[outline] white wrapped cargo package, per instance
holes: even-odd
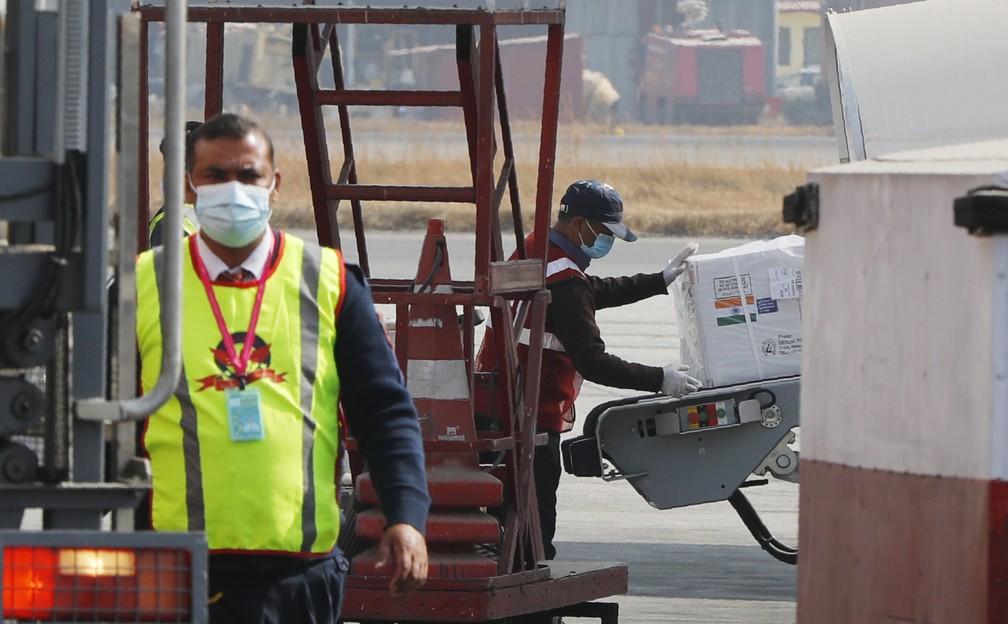
[[[804,237],[789,234],[769,241],[759,241],[711,254],[697,254],[687,260],[687,271],[673,284],[680,336],[680,355],[682,363],[690,366],[690,374],[702,380],[705,387],[717,387],[800,374],[802,339],[801,303]]]

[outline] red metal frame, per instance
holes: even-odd
[[[549,297],[544,283],[546,236],[538,237],[530,250],[525,244],[514,152],[499,55],[498,28],[510,25],[542,25],[548,30],[538,168],[533,222],[535,230],[545,232],[550,225],[564,29],[564,9],[461,9],[237,6],[189,6],[188,20],[208,23],[206,115],[221,111],[224,24],[228,22],[294,23],[293,62],[319,243],[335,247],[342,246],[336,217],[342,201],[350,201],[359,264],[370,278],[362,202],[370,200],[471,203],[476,211],[474,280],[452,281],[446,263],[439,268],[431,247],[444,242],[437,225],[430,226],[417,278],[371,278],[375,303],[394,304],[397,311],[396,354],[403,372],[409,370],[410,354],[432,349],[430,336],[417,333],[410,313],[454,319],[456,306],[463,310],[462,358],[470,392],[478,381],[473,370],[473,316],[475,307],[489,307],[501,367],[494,381],[506,390],[504,431],[454,439],[425,439],[429,471],[440,474],[446,466],[475,465],[474,473],[431,486],[438,526],[459,522],[460,533],[484,541],[486,528],[480,508],[450,511],[459,501],[436,500],[435,489],[450,497],[479,489],[486,478],[475,461],[477,452],[503,452],[506,458],[494,473],[504,485],[504,519],[495,574],[481,578],[445,577],[442,570],[452,570],[451,553],[457,553],[460,570],[474,556],[466,543],[445,546],[437,528],[427,527],[433,562],[449,563],[422,589],[399,600],[388,600],[387,578],[353,573],[348,577],[343,616],[348,619],[459,622],[482,621],[544,611],[593,614],[590,601],[627,591],[626,565],[570,563],[544,565],[532,474],[533,449],[546,437],[535,432],[544,320]],[[451,106],[462,108],[473,184],[465,187],[359,184],[348,107],[352,106]],[[459,91],[352,90],[345,85],[336,24],[456,25]],[[337,107],[343,151],[338,177],[333,180],[323,106]],[[505,259],[499,211],[506,196],[510,200],[517,260]],[[320,89],[317,73],[328,49],[336,88]],[[444,281],[436,291],[416,292],[416,284],[426,272],[441,274]],[[163,6],[135,6],[144,25],[163,20]],[[518,358],[517,332],[529,317],[530,341],[527,358]],[[449,409],[458,417],[458,401],[418,400],[426,410]],[[362,517],[361,530],[373,537],[381,522],[371,513]],[[147,137],[146,83],[141,88],[141,136]],[[604,605],[595,614],[606,622],[615,622],[612,605]],[[499,146],[504,154],[500,171],[494,171],[494,158]],[[146,140],[140,152],[141,172],[147,171]],[[358,496],[370,496],[367,480],[359,481]],[[147,184],[141,184],[140,205],[146,205]],[[461,417],[472,418],[472,399]]]

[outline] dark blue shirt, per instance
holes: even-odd
[[[407,523],[423,532],[430,503],[427,487],[422,444],[417,414],[411,398],[404,385],[399,367],[376,312],[370,290],[362,273],[356,265],[347,264],[347,277],[343,303],[337,322],[335,357],[340,379],[340,400],[352,435],[357,441],[379,495],[388,524]]]

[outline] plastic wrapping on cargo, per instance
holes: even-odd
[[[717,387],[800,374],[802,339],[801,299],[803,286],[804,237],[789,234],[769,241],[758,241],[710,254],[697,254],[686,260],[687,270],[673,285],[680,337],[680,357],[682,363],[690,366],[690,374],[702,380],[705,387]]]

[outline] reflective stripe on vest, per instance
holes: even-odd
[[[545,278],[549,278],[552,276],[565,270],[572,270],[583,276],[583,272],[577,264],[571,259],[567,257],[562,257],[548,262],[545,272]]]
[[[553,333],[544,331],[543,338],[543,348],[549,350],[560,352],[565,352],[565,348],[557,337]],[[528,346],[530,343],[530,330],[524,326],[518,334],[517,343]],[[489,315],[486,320],[487,329],[492,328],[492,322]]]
[[[154,477],[152,516],[156,530],[206,530],[211,550],[323,553],[334,547],[339,526],[336,484],[338,444],[337,404],[339,388],[334,356],[336,316],[344,279],[342,260],[336,253],[282,234],[280,255],[267,280],[247,387],[260,391],[265,441],[231,442],[223,396],[233,382],[226,358],[215,357],[222,340],[186,249],[183,279],[184,306],[183,375],[172,399],[149,419],[144,438]],[[163,253],[157,250],[141,254],[137,270],[138,306],[137,332],[142,358],[144,391],[151,389],[159,371],[161,357],[158,294],[154,278]],[[229,328],[241,342],[256,289],[215,284],[214,289]]]
[[[552,333],[548,332],[544,332],[543,337],[543,349],[545,349],[560,352],[565,352],[565,349],[558,338]],[[530,345],[530,330],[527,328],[522,328],[518,337],[518,343],[526,346]]]
[[[572,259],[564,257],[546,263],[545,277],[547,280],[551,277],[565,271],[571,270],[582,276],[584,275],[579,266]],[[564,353],[567,351],[554,333],[544,331],[543,338],[543,349]],[[530,331],[527,327],[523,327],[520,331],[517,338],[518,344],[529,346],[530,343]],[[487,327],[491,326],[489,317],[487,321]]]
[[[545,277],[548,284],[551,277],[563,272],[572,271],[583,278],[584,274],[580,267],[571,259],[567,257],[562,257],[546,263]],[[543,348],[549,350],[566,353],[566,351],[559,339],[552,332],[544,332],[543,343]],[[523,328],[520,333],[518,339],[519,344],[529,345],[530,332],[527,328]]]

